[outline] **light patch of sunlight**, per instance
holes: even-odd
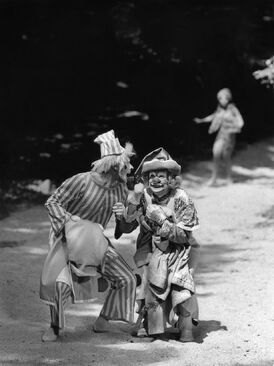
[[[89,316],[93,316],[97,317],[100,312],[102,308],[102,304],[96,303],[94,302],[99,300],[97,298],[92,301],[92,305],[91,303],[84,303],[79,305],[81,306],[75,305],[73,305],[66,309],[65,312],[67,314],[73,316],[84,317]]]
[[[149,116],[148,114],[137,111],[126,111],[122,113],[117,115],[119,117],[127,117],[125,118],[134,117],[141,117],[142,120],[149,120]]]
[[[63,359],[54,359],[44,358],[46,359],[42,359],[41,362],[44,364],[48,365],[52,365],[59,364],[65,360]]]
[[[7,363],[14,363],[15,365],[15,362],[19,364],[23,363],[24,364],[28,363],[29,365],[31,364],[35,364],[39,362],[39,365],[54,365],[59,364],[64,362],[64,359],[55,359],[43,358],[38,360],[32,356],[28,357],[29,356],[24,356],[22,359],[22,356],[17,354],[10,354],[10,355],[2,357],[0,357],[0,361],[1,365],[3,365]]]
[[[46,255],[48,253],[48,249],[44,249],[36,247],[34,247],[24,246],[24,251],[28,252],[29,254],[42,255]]]
[[[274,296],[273,289],[270,283],[267,286],[266,291],[267,289],[267,297],[269,305],[268,310],[269,308],[270,315],[269,313],[269,318],[273,320],[272,321],[274,320]]]
[[[66,309],[65,313],[68,315],[72,316],[81,317],[97,317],[99,314],[102,307],[101,305],[99,309],[95,311],[96,310],[88,310],[70,309]]]
[[[107,345],[108,344],[100,345],[98,343],[97,347],[103,348],[116,349],[127,350],[131,350],[138,351],[139,350],[143,352],[145,351],[145,345],[151,347],[151,343],[148,343],[146,344],[142,342],[138,343],[132,343],[118,344],[120,345],[115,344],[111,344]]]
[[[49,221],[47,222],[42,222],[38,223],[38,226],[50,227],[51,225]]]
[[[2,230],[9,232],[16,232],[26,234],[34,234],[43,232],[47,232],[49,230],[47,229],[39,229],[23,228],[3,228]]]
[[[274,146],[270,146],[266,149],[269,151],[274,153]]]
[[[251,177],[259,177],[257,178],[264,177],[268,177],[270,178],[274,177],[274,169],[273,169],[266,167],[260,167],[253,169],[249,169],[239,166],[233,166],[232,171],[238,174],[245,175]]]

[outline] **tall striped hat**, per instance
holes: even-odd
[[[102,158],[106,156],[115,155],[120,155],[123,153],[124,149],[120,144],[118,138],[116,138],[113,130],[111,130],[98,136],[94,141],[94,142],[99,144],[100,145],[101,157]]]

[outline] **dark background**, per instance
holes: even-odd
[[[136,166],[142,156],[158,146],[163,146],[185,166],[191,161],[211,157],[211,148],[214,137],[207,134],[208,125],[197,125],[192,121],[195,116],[201,117],[213,112],[216,107],[216,93],[220,88],[229,87],[246,123],[237,145],[239,149],[257,140],[274,134],[273,91],[253,79],[252,72],[263,66],[262,60],[271,56],[274,51],[274,1],[143,0],[119,1],[90,0],[60,1],[56,0],[2,1],[0,3],[0,37],[1,47],[0,72],[0,153],[1,183],[16,179],[52,179],[58,182],[71,175],[89,169],[91,162],[99,157],[99,147],[92,142],[96,135],[113,128],[122,143],[128,140],[133,141],[137,154]],[[135,116],[125,117],[123,113],[136,110]]]

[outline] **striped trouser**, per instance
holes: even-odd
[[[136,279],[134,274],[131,269],[122,257],[117,253],[115,249],[109,246],[106,254],[102,271],[103,276],[111,283],[110,289],[104,302],[100,315],[106,319],[111,320],[118,320],[125,321],[130,323],[134,321],[134,311],[136,291]],[[51,306],[51,322],[52,326],[62,329],[64,326],[64,309],[69,297],[72,295],[72,290],[68,285],[62,282],[56,282],[56,302],[55,306]]]
[[[65,323],[64,314],[64,310],[68,300],[71,297],[72,293],[71,287],[66,284],[67,283],[61,282],[56,282],[55,306],[50,305],[51,325],[53,327],[61,329],[64,328]]]

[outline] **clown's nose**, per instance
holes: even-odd
[[[153,183],[160,183],[160,179],[158,177],[154,177],[156,178],[153,178],[152,182],[153,180]]]

